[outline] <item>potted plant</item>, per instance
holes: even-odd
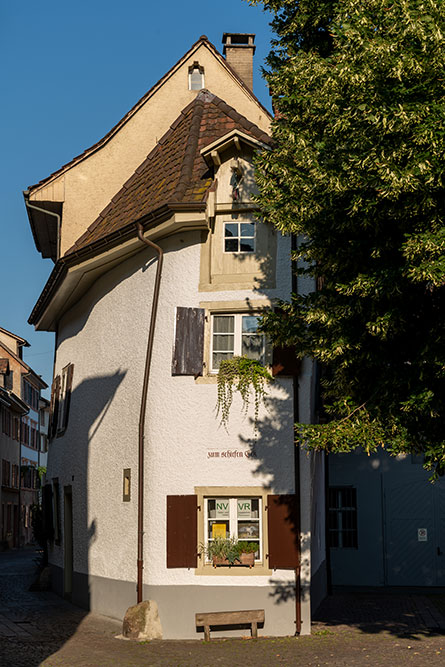
[[[234,566],[239,565],[253,567],[255,559],[255,553],[258,549],[258,545],[254,543],[242,541],[239,542],[235,537],[228,538],[216,537],[206,545],[201,545],[201,553],[204,553],[207,558],[212,561],[214,567],[222,565]]]
[[[239,560],[241,565],[245,565],[251,568],[254,566],[255,560],[255,554],[258,549],[258,544],[254,542],[242,541],[238,542],[239,556]]]

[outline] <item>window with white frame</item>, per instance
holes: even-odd
[[[205,542],[207,547],[216,537],[228,538],[235,537],[240,541],[254,543],[257,547],[255,554],[255,561],[262,561],[262,539],[263,535],[262,516],[262,497],[210,497],[205,499]]]
[[[253,253],[255,250],[255,222],[239,222],[224,222],[224,253],[238,253],[242,254],[247,253]]]
[[[216,314],[212,315],[212,335],[211,368],[212,372],[217,372],[219,368],[221,361],[232,358],[235,356],[244,356],[264,362],[265,356],[265,336],[258,331],[258,326],[259,316],[239,313],[235,314]]]
[[[196,62],[189,69],[189,90],[200,90],[204,88],[204,68]]]

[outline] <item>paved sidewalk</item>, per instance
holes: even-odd
[[[445,595],[418,595],[394,593],[383,593],[360,593],[336,594],[327,598],[322,604],[314,619],[317,627],[353,627],[365,632],[374,634],[383,631],[389,632],[397,636],[408,636],[413,633],[420,632],[430,632],[445,633],[445,617],[442,612],[445,607]]]
[[[142,666],[185,667],[222,665],[227,666],[257,667],[281,665],[316,666],[326,665],[335,666],[383,665],[393,667],[445,665],[445,627],[442,612],[445,607],[445,596],[338,595],[325,601],[318,614],[312,635],[303,637],[217,640],[132,642],[115,639],[121,631],[121,623],[95,614],[88,614],[50,593],[28,592],[34,577],[35,553],[26,550],[20,552],[0,553],[0,667],[135,667]]]

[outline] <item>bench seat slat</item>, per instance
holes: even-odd
[[[244,610],[242,611],[216,612],[198,613],[195,615],[196,621],[196,625],[200,626],[205,624],[212,625],[227,625],[239,623],[250,623],[255,622],[260,623],[264,622],[265,616],[264,610]]]

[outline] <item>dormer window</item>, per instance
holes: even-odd
[[[189,69],[189,90],[200,90],[204,88],[204,67],[200,66],[198,62],[194,62],[192,66]]]
[[[255,222],[224,222],[224,253],[254,253],[255,249]]]

